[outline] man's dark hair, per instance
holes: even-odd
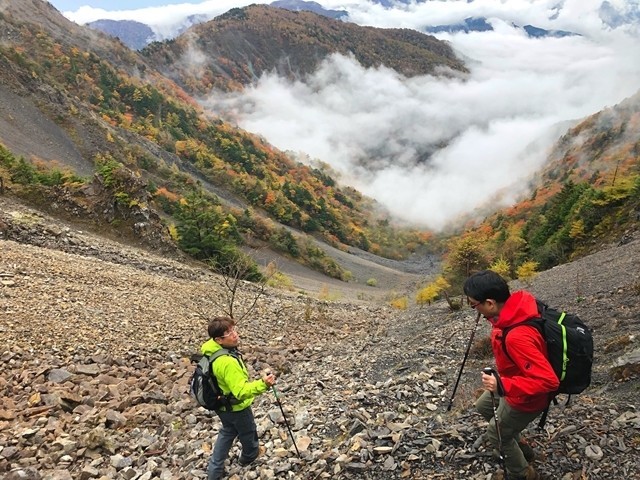
[[[227,330],[235,325],[235,321],[229,317],[215,317],[209,322],[208,327],[208,333],[209,337],[213,339],[223,336]]]
[[[490,270],[484,270],[471,275],[465,282],[463,288],[465,294],[469,297],[481,302],[491,299],[503,304],[510,296],[510,291],[507,283],[500,275]]]

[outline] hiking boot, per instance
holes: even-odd
[[[258,451],[258,453],[256,457],[250,460],[247,460],[241,457],[239,458],[238,462],[240,466],[245,467],[253,463],[256,459],[260,457],[266,453],[266,447],[262,445],[260,445]]]
[[[528,463],[532,463],[536,458],[536,454],[534,450],[529,444],[524,441],[519,441],[518,444],[525,458]]]
[[[238,460],[238,462],[241,467],[245,467],[253,463],[259,456],[259,455],[252,459],[247,459],[240,457]]]
[[[536,459],[536,455],[534,450],[528,443],[522,442],[518,442],[518,445],[523,453],[525,459],[528,463],[532,463]],[[496,449],[492,449],[492,458],[499,461],[499,451]]]
[[[520,476],[518,476],[511,474],[507,475],[509,480],[540,480],[541,477],[539,475],[532,465],[529,465],[525,474]],[[492,476],[492,480],[504,480],[504,470],[499,470]]]
[[[238,462],[241,467],[245,467],[251,464],[255,461],[255,459],[249,460],[245,460],[247,459],[240,458],[238,461]]]

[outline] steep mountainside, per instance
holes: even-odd
[[[174,40],[163,43],[154,43],[142,51],[152,65],[192,93],[200,94],[209,93],[212,88],[237,89],[254,81],[264,72],[276,71],[282,76],[297,78],[313,72],[322,60],[332,53],[351,55],[365,67],[386,66],[408,76],[437,73],[444,67],[463,72],[467,70],[447,44],[430,36],[408,29],[383,29],[360,26],[332,19],[310,12],[295,12],[263,5],[254,5],[240,9],[235,8],[209,22],[195,26]]]
[[[3,98],[0,108],[0,177],[5,177],[5,186],[20,196],[67,215],[86,218],[120,234],[137,236],[149,226],[153,237],[162,234],[167,242],[188,242],[180,247],[201,259],[224,255],[227,262],[245,243],[254,248],[272,248],[291,259],[305,263],[335,278],[350,279],[350,273],[327,256],[318,238],[346,251],[349,245],[378,254],[399,256],[386,248],[405,250],[426,240],[419,232],[396,231],[372,202],[354,190],[338,186],[329,169],[298,164],[260,139],[220,120],[205,116],[193,99],[185,91],[150,67],[144,58],[113,39],[67,21],[45,1],[4,1],[0,22],[0,75]]]
[[[39,0],[10,1],[4,1],[0,13],[0,86],[2,93],[0,124],[0,141],[17,154],[31,160],[53,161],[73,169],[83,176],[95,171],[93,159],[97,153],[114,151],[114,143],[107,140],[108,125],[79,91],[91,72],[80,72],[79,59],[88,59],[95,64],[113,62],[123,75],[139,74],[139,69],[145,70],[144,61],[119,42],[103,34],[70,22],[47,2]]]
[[[540,174],[541,182],[549,184],[563,176],[575,182],[590,181],[600,185],[615,183],[614,173],[622,176],[630,170],[638,168],[638,159],[640,155],[640,91],[616,105],[586,118],[560,138],[550,155],[548,164]]]
[[[133,70],[140,58],[121,43],[108,36],[96,31],[80,26],[61,15],[49,2],[40,0],[1,0],[0,5],[0,21],[6,15],[10,21],[8,25],[3,22],[2,38],[7,41],[7,46],[20,39],[20,35],[26,33],[25,28],[35,35],[39,29],[45,32],[53,39],[63,44],[70,45],[83,49],[88,48],[105,61],[117,63],[119,67],[133,74]]]

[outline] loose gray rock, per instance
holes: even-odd
[[[91,479],[168,480],[205,479],[207,462],[220,425],[216,415],[196,406],[187,391],[193,365],[191,358],[206,339],[206,320],[200,313],[217,314],[212,298],[223,295],[218,277],[203,268],[107,241],[73,229],[34,232],[27,227],[14,230],[25,244],[0,239],[0,278],[14,283],[0,286],[0,477],[7,479]],[[386,480],[401,479],[488,480],[499,466],[481,438],[487,423],[472,410],[481,369],[492,361],[472,349],[450,412],[447,407],[474,321],[470,310],[451,312],[444,301],[400,312],[380,303],[325,302],[298,293],[269,290],[253,313],[238,324],[247,365],[254,376],[268,366],[278,374],[278,392],[300,454],[300,458],[272,392],[259,396],[252,406],[264,452],[251,467],[239,466],[240,446],[231,448],[227,473],[231,480],[284,479]],[[548,479],[640,478],[638,434],[640,423],[637,401],[638,373],[615,359],[632,358],[640,323],[640,241],[634,240],[573,263],[540,273],[529,288],[546,302],[577,313],[593,328],[598,350],[592,385],[584,394],[573,397],[569,405],[552,406],[544,432],[528,429],[524,436],[544,460],[535,466]],[[255,287],[247,284],[238,294],[240,302],[249,302]],[[488,324],[481,322],[475,335],[479,341],[488,335]],[[11,221],[0,208],[0,221]],[[626,367],[613,376],[614,367]]]

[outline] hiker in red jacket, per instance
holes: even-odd
[[[527,291],[510,292],[506,281],[493,271],[486,270],[474,274],[465,281],[464,290],[470,305],[486,318],[492,325],[491,342],[497,369],[497,375],[482,374],[482,383],[485,391],[476,402],[476,408],[489,423],[486,436],[500,454],[509,480],[533,480],[541,478],[531,464],[535,456],[532,448],[520,441],[520,432],[547,408],[551,393],[558,389],[559,381],[547,358],[547,348],[543,337],[534,326],[524,325],[512,330],[506,338],[507,356],[502,343],[502,330],[539,315],[535,297]],[[504,479],[504,472],[498,471],[494,479]],[[498,404],[494,415],[494,400]],[[499,430],[495,423],[497,417]]]

